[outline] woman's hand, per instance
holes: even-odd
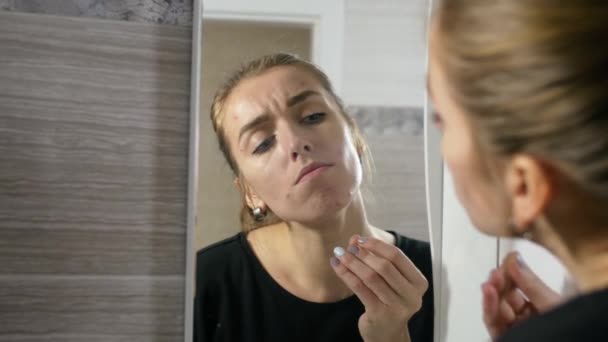
[[[359,328],[361,335],[366,342],[401,341],[409,341],[408,321],[422,307],[422,297],[428,288],[428,283],[423,275],[400,249],[375,238],[362,239],[358,236],[353,236],[350,241],[349,247],[345,250],[338,246],[334,251],[336,257],[332,258],[331,263],[336,273],[353,292],[358,296],[365,308],[365,313],[359,318]]]
[[[491,273],[488,280],[482,284],[483,300],[483,320],[493,340],[500,336],[513,325],[532,316],[550,309],[559,304],[562,299],[560,295],[552,290],[527,267],[517,252],[511,252],[504,260],[500,267]]]

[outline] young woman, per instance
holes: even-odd
[[[527,269],[511,259],[484,284],[485,321],[494,337],[501,341],[608,341],[605,315],[608,310],[608,160],[608,3],[604,0],[559,1],[555,0],[442,0],[434,17],[431,34],[429,87],[437,113],[436,121],[443,133],[442,149],[445,160],[453,176],[457,194],[477,228],[490,235],[526,237],[551,251],[565,264],[575,279],[582,295],[555,307],[555,294],[539,286]],[[534,308],[544,312],[517,323],[519,317],[528,317]],[[527,283],[535,287],[518,289],[518,284]],[[518,290],[533,294],[527,301]]]

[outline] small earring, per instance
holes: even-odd
[[[265,215],[260,207],[255,207],[252,211],[253,216],[256,222],[257,221],[263,221],[265,217]]]
[[[528,224],[525,232],[519,233],[518,225],[515,222],[515,220],[512,220],[511,224],[511,228],[510,228],[515,236],[526,240],[530,240],[531,241],[533,237],[533,234]]]

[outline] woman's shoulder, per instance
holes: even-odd
[[[414,264],[426,277],[430,279],[432,272],[432,265],[430,243],[426,241],[421,240],[406,236],[397,232],[390,230],[386,230],[395,237],[395,244]]]
[[[413,256],[418,256],[426,258],[430,258],[430,243],[426,241],[421,240],[406,236],[397,232],[390,230],[387,231],[395,237],[395,245],[405,253],[408,257]]]
[[[245,280],[242,278],[248,273],[243,271],[251,268],[251,262],[248,261],[248,254],[242,245],[245,238],[245,233],[238,233],[238,234],[214,243],[199,250],[196,255],[196,275],[195,273],[197,291],[202,296],[212,294],[216,296],[222,296],[220,294],[233,293],[240,283]]]
[[[208,267],[215,268],[242,255],[242,241],[244,233],[240,232],[232,236],[211,244],[199,250],[196,255],[197,269],[204,269]]]
[[[503,342],[527,342],[564,342],[587,341],[608,341],[608,329],[606,329],[605,314],[608,310],[608,288],[596,292],[579,296],[544,314],[532,317],[508,330],[498,341]]]

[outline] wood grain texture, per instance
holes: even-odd
[[[126,277],[54,276],[50,277],[32,276],[14,276],[12,277],[0,277],[0,295],[2,323],[0,327],[0,341],[86,341],[90,340],[117,341],[180,341],[183,321],[183,302],[182,289],[185,281],[182,276],[168,277]],[[23,312],[24,307],[28,308],[28,312]]]
[[[188,160],[191,29],[173,26],[19,13],[0,11],[0,201],[0,341],[183,341],[184,281]]]
[[[121,230],[111,230],[101,231],[87,228],[86,222],[78,229],[33,229],[23,228],[13,229],[2,227],[0,231],[0,274],[24,274],[121,275],[176,275],[183,276],[185,272],[184,234],[156,232],[143,233],[136,230],[131,232],[126,226]]]

